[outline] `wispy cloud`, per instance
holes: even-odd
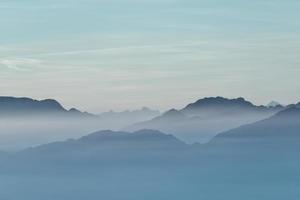
[[[41,60],[25,58],[7,58],[5,59],[0,59],[0,66],[12,70],[23,71],[27,71],[32,69],[33,68],[40,67],[42,66],[42,62]]]
[[[114,47],[105,48],[87,49],[83,49],[66,51],[62,51],[45,53],[29,55],[25,56],[28,57],[38,57],[59,56],[72,55],[85,54],[91,54],[95,53],[112,54],[133,52],[150,51],[154,51],[158,52],[158,50],[161,54],[161,51],[174,53],[175,52],[182,51],[181,47],[182,48],[189,46],[195,46],[200,44],[181,43],[183,44],[158,45],[140,45],[134,46]]]

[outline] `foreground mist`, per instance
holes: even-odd
[[[151,130],[142,130],[134,133],[103,131],[97,132],[74,140],[52,143],[29,149],[13,154],[2,154],[0,181],[1,190],[0,194],[3,199],[60,200],[71,199],[75,200],[88,199],[136,200],[141,199],[207,199],[212,200],[231,199],[235,200],[244,199],[278,200],[283,198],[296,199],[300,194],[300,165],[298,154],[300,149],[298,136],[293,134],[300,129],[293,129],[288,133],[292,140],[282,143],[280,138],[269,135],[269,140],[261,140],[256,137],[239,140],[232,136],[238,133],[233,133],[226,137],[227,133],[216,138],[210,143],[206,145],[189,145],[184,143],[172,136]]]

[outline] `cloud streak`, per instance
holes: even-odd
[[[8,58],[6,59],[0,59],[0,66],[4,67],[11,70],[22,71],[27,71],[32,69],[38,67],[42,66],[42,62],[41,60],[25,58],[14,58],[8,59]]]
[[[163,52],[161,51],[173,53],[174,52],[182,52],[184,48],[196,46],[200,46],[198,45],[206,43],[204,42],[198,42],[193,41],[189,42],[176,44],[171,44],[151,45],[138,45],[134,46],[114,47],[104,48],[88,49],[84,49],[65,51],[45,53],[28,55],[24,57],[30,58],[37,57],[63,56],[70,55],[89,54],[98,53],[109,54],[122,53],[131,52],[152,51],[156,51]]]

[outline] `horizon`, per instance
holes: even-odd
[[[37,99],[53,98],[67,106],[74,105],[82,110],[101,112],[111,109],[117,110],[136,109],[145,106],[161,110],[166,110],[173,107],[181,107],[188,103],[205,96],[223,96],[231,98],[241,96],[257,104],[265,104],[273,100],[286,104],[299,101],[297,94],[300,83],[298,79],[300,72],[297,52],[300,51],[300,23],[298,23],[300,2],[293,0],[283,1],[255,0],[250,2],[246,1],[230,0],[225,2],[204,0],[172,1],[167,0],[153,1],[115,0],[111,1],[101,0],[71,1],[67,0],[55,1],[46,0],[41,2],[33,0],[23,2],[12,0],[0,2],[0,25],[2,29],[0,36],[0,90],[2,95],[27,96]]]
[[[167,112],[168,111],[172,109],[180,110],[184,108],[188,105],[197,101],[200,100],[207,98],[217,98],[219,97],[230,100],[241,98],[245,100],[245,101],[249,101],[251,103],[256,106],[268,106],[268,104],[273,103],[278,103],[283,106],[300,103],[300,101],[296,102],[290,102],[287,104],[283,104],[280,102],[274,100],[270,100],[268,103],[262,104],[257,104],[254,102],[248,99],[241,96],[231,98],[223,96],[212,96],[202,97],[195,100],[191,102],[189,102],[180,107],[172,107],[163,110],[156,107],[152,107],[145,105],[144,106],[131,109],[129,108],[121,110],[111,109],[104,110],[99,112],[90,110],[82,110],[78,107],[75,105],[66,105],[62,102],[56,99],[52,98],[46,98],[38,99],[27,96],[18,96],[4,95],[6,96],[1,95],[0,98],[2,97],[15,98],[26,98],[35,100],[39,101],[46,100],[54,100],[58,102],[61,106],[67,110],[69,110],[73,108],[77,109],[83,112],[86,112],[94,114],[100,114],[108,112],[124,112],[128,111],[132,112],[133,111],[137,111],[141,110],[145,108],[155,111],[155,110],[160,112],[161,113]]]

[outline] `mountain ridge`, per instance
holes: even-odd
[[[239,145],[239,148],[243,149],[243,145],[259,145],[259,147],[272,147],[273,144],[281,148],[289,147],[293,146],[299,146],[298,142],[300,139],[300,109],[294,106],[280,112],[266,119],[250,124],[244,125],[234,129],[219,134],[207,145],[213,144],[220,145],[224,145],[229,147],[235,145]],[[289,146],[283,146],[287,144]]]
[[[241,97],[231,99],[223,97],[218,96],[216,97],[208,97],[201,99],[200,99],[193,103],[189,104],[181,110],[180,111],[186,114],[191,115],[199,114],[201,111],[204,112],[209,110],[214,111],[214,109],[218,109],[226,114],[230,112],[232,113],[238,110],[238,112],[255,111],[261,111],[261,112],[271,110],[278,110],[284,107],[277,105],[279,106],[270,107],[262,105],[255,105],[249,101]],[[217,112],[218,116],[219,115],[223,113]]]
[[[51,114],[62,115],[84,117],[94,117],[95,115],[86,112],[82,112],[77,109],[73,108],[69,110],[65,109],[59,102],[54,99],[48,99],[38,100],[26,97],[0,96],[0,116],[11,116],[34,115],[47,115]]]
[[[42,160],[46,162],[53,162],[53,160],[61,162],[74,162],[82,163],[83,161],[100,162],[120,162],[125,160],[138,162],[149,161],[155,161],[162,158],[169,159],[170,157],[177,156],[175,152],[180,152],[189,148],[189,146],[172,135],[167,134],[154,130],[146,130],[146,129],[130,133],[128,132],[105,130],[95,132],[79,138],[45,144],[34,147],[27,148],[15,154],[15,157],[18,162],[25,160],[35,162],[39,162]]]
[[[229,99],[222,97],[207,97],[190,104],[180,110],[172,109],[155,118],[148,121],[141,122],[125,128],[126,131],[133,131],[146,128],[159,130],[168,133],[172,133],[181,139],[189,143],[199,142],[203,143],[207,142],[218,133],[238,127],[242,125],[265,119],[282,110],[285,107],[277,107],[257,106],[248,101],[243,98]]]

